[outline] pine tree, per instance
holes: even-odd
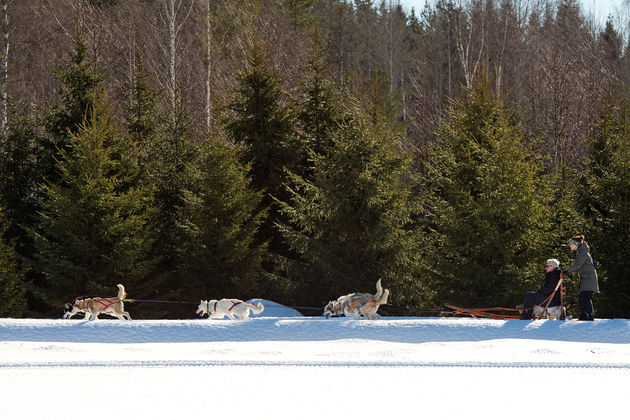
[[[184,266],[181,274],[187,279],[182,296],[192,299],[202,296],[251,296],[262,291],[260,287],[262,258],[264,254],[264,245],[254,244],[254,238],[261,220],[264,214],[256,214],[263,194],[252,189],[247,174],[247,167],[240,162],[242,151],[241,147],[228,147],[220,140],[212,137],[199,147],[201,157],[198,161],[188,166],[188,175],[191,179],[192,189],[185,194],[185,203],[182,213],[182,225],[188,239],[184,242],[183,253],[186,257]]]
[[[111,294],[117,283],[124,283],[131,291],[151,267],[147,257],[152,238],[147,222],[151,199],[150,192],[139,181],[141,177],[137,144],[129,139],[114,120],[113,112],[105,96],[101,95],[93,101],[94,106],[89,117],[69,139],[68,151],[63,151],[57,167],[61,177],[58,183],[49,183],[44,186],[45,200],[41,214],[40,226],[33,233],[38,252],[32,262],[33,268],[46,275],[46,283],[40,292],[47,295],[47,300],[54,305],[60,305],[63,301],[82,294]]]
[[[478,80],[464,97],[454,101],[446,120],[438,130],[439,141],[432,150],[428,170],[428,187],[431,192],[431,249],[435,250],[432,260],[440,293],[440,299],[464,305],[516,304],[522,297],[528,280],[535,285],[543,273],[540,268],[547,257],[548,227],[544,224],[548,200],[545,187],[538,182],[536,163],[522,144],[522,134],[514,113],[495,96],[488,81]]]
[[[324,304],[333,297],[355,290],[371,290],[378,279],[382,277],[384,286],[396,290],[395,301],[407,311],[418,306],[426,294],[423,285],[417,278],[420,268],[419,256],[420,234],[412,220],[419,212],[417,201],[411,195],[410,157],[400,152],[396,145],[398,139],[387,131],[375,127],[356,107],[347,115],[355,115],[330,134],[331,147],[323,154],[310,153],[314,164],[314,175],[312,181],[293,174],[290,201],[281,203],[282,212],[290,222],[279,226],[286,240],[299,258],[294,267],[299,287],[297,297]]]
[[[24,277],[18,266],[17,259],[17,255],[14,249],[6,240],[5,235],[7,227],[5,216],[0,207],[0,300],[2,303],[0,306],[0,318],[7,317],[20,317],[24,312],[26,308],[26,304],[24,296]]]
[[[628,241],[630,231],[630,97],[620,93],[606,98],[600,107],[597,125],[597,134],[590,142],[590,153],[578,192],[580,207],[590,226],[585,232],[594,259],[599,260],[602,264],[598,272],[602,294],[596,297],[598,316],[627,318],[630,314],[627,303],[630,292],[628,281],[630,270],[627,265],[627,258],[630,248]]]

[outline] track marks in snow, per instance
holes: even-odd
[[[528,369],[535,368],[572,369],[605,369],[630,370],[630,363],[598,363],[544,362],[484,362],[468,361],[454,362],[426,361],[422,362],[374,361],[367,362],[335,361],[284,361],[240,360],[235,361],[225,360],[141,360],[139,361],[70,361],[48,362],[26,362],[0,363],[0,369],[74,368],[147,368],[235,366],[240,367],[317,367],[328,368],[332,367],[347,368],[491,368]]]

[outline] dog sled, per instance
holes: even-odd
[[[531,308],[515,308],[499,307],[477,308],[465,308],[448,304],[443,305],[452,310],[455,315],[464,316],[469,316],[475,318],[481,318],[505,320],[508,319],[520,319],[520,312],[528,310],[532,310],[534,319],[540,319],[544,318],[566,320],[566,312],[564,304],[564,296],[566,292],[563,281],[563,276],[560,274],[560,278],[554,290],[543,302]],[[549,306],[556,293],[559,293],[560,299],[560,303],[559,307],[551,307]]]

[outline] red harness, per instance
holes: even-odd
[[[255,306],[253,303],[236,301],[232,301],[232,306],[228,309],[228,313],[230,311],[236,306],[240,304],[249,304],[253,306]],[[216,308],[218,301],[215,301],[214,306],[214,311],[216,314]]]
[[[103,310],[104,310],[113,305],[122,301],[121,300],[116,298],[112,300],[107,298],[92,298],[90,299],[85,299],[82,303],[82,308],[84,311],[87,309],[89,301],[95,301],[99,303],[104,306]],[[106,305],[102,302],[107,302],[107,304]]]

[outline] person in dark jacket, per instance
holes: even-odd
[[[591,299],[594,293],[599,293],[598,277],[593,260],[590,254],[590,247],[584,240],[584,235],[579,235],[572,237],[569,241],[569,245],[573,253],[575,263],[562,272],[564,276],[572,273],[577,272],[580,280],[579,287],[579,295],[578,295],[581,313],[579,319],[580,320],[594,321],[594,307]]]
[[[546,275],[538,291],[534,292],[527,292],[524,298],[522,306],[521,319],[527,320],[532,319],[534,306],[539,305],[546,301],[548,298],[554,291],[560,279],[561,272],[559,268],[559,261],[556,259],[548,259],[545,265]],[[561,305],[560,298],[560,293],[556,293],[549,304],[550,307]]]

